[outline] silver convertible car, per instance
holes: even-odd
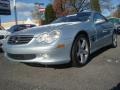
[[[5,52],[5,56],[8,60],[17,62],[30,63],[38,63],[48,65],[63,64],[67,63],[72,62],[72,64],[77,66],[81,66],[85,65],[88,61],[91,54],[92,53],[101,48],[110,45],[114,47],[118,46],[117,45],[117,39],[116,32],[112,23],[107,20],[104,16],[99,13],[95,12],[82,12],[73,15],[69,15],[64,17],[59,18],[51,23],[52,24],[44,25],[39,27],[35,27],[28,30],[28,29],[23,31],[17,32],[13,34],[7,38],[6,42],[4,42],[3,48]]]

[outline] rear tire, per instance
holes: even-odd
[[[110,45],[114,48],[118,47],[117,46],[117,34],[114,32],[112,36],[112,45]]]
[[[88,38],[83,34],[81,34],[77,36],[73,44],[72,51],[71,52],[71,56],[72,66],[81,66],[79,67],[86,65],[89,59],[90,51],[90,47]]]

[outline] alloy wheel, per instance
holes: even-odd
[[[113,37],[113,46],[116,47],[117,45],[117,36],[114,32]]]

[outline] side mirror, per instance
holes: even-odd
[[[95,22],[95,24],[99,24],[105,22],[105,20],[99,19],[98,18]]]

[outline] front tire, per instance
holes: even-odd
[[[81,34],[79,35],[78,35],[74,42],[71,53],[72,65],[75,66],[83,66],[87,64],[89,58],[90,50],[89,40],[88,39],[85,35]]]

